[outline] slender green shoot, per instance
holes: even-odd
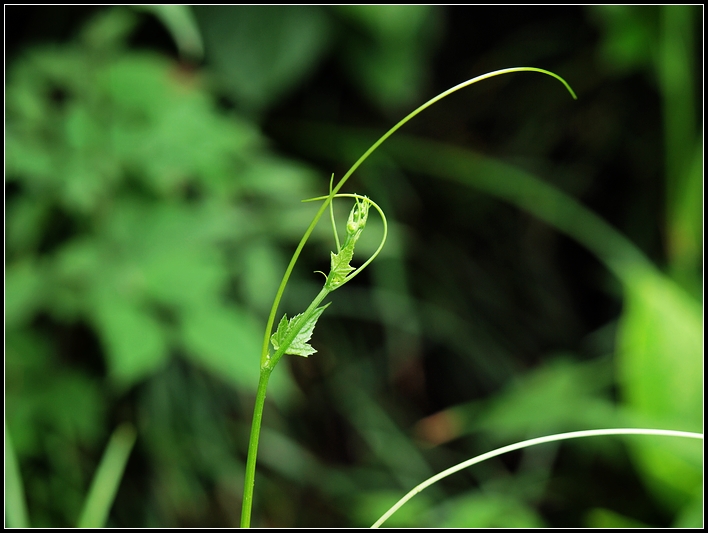
[[[78,527],[98,528],[104,527],[121,481],[130,454],[136,439],[136,431],[130,424],[123,424],[114,431],[102,458],[93,480],[78,522]]]
[[[5,425],[5,495],[6,527],[13,528],[26,528],[30,527],[25,497],[25,493],[19,467],[18,461],[7,425]]]
[[[402,498],[370,527],[378,528],[399,509],[414,496],[435,483],[447,477],[464,469],[482,462],[509,452],[541,444],[565,440],[598,436],[617,435],[654,435],[698,439],[703,440],[703,435],[698,433],[671,430],[649,429],[622,428],[616,429],[583,430],[552,435],[531,439],[502,447],[462,462],[428,479],[414,488]]]
[[[334,213],[333,203],[331,201],[329,204],[330,217],[334,235],[334,237],[337,253],[341,250],[340,242],[335,222]],[[330,195],[332,192],[333,183],[334,177],[334,173],[331,174],[329,187]]]
[[[331,203],[332,198],[353,198],[355,202],[346,224],[346,239],[343,245],[339,241],[332,211],[332,221],[337,252],[331,252],[331,269],[321,290],[304,312],[290,319],[284,314],[275,332],[268,338],[273,351],[267,348],[266,356],[261,366],[247,457],[241,520],[241,527],[249,527],[253,498],[257,452],[267,386],[271,373],[283,355],[287,354],[307,357],[317,352],[309,343],[317,321],[329,304],[320,306],[323,300],[332,292],[348,282],[370,264],[379,254],[383,248],[388,234],[388,224],[383,210],[369,198],[355,194],[333,194],[330,189],[330,195],[309,199],[304,201],[323,201]],[[353,258],[355,246],[365,227],[370,206],[374,207],[381,217],[383,224],[383,232],[380,244],[373,254],[357,269],[349,265]]]
[[[261,368],[265,365],[268,352],[269,340],[275,321],[278,308],[291,274],[302,250],[319,220],[335,196],[360,165],[386,140],[406,123],[430,106],[453,93],[480,81],[500,75],[518,72],[536,72],[548,75],[560,81],[566,88],[574,99],[578,99],[576,94],[565,80],[556,74],[546,70],[533,67],[513,67],[495,71],[470,79],[455,86],[442,93],[423,104],[405,117],[389,130],[377,141],[356,161],[335,186],[313,218],[296,249],[282,279],[273,303],[266,327],[261,354]]]
[[[317,319],[325,307],[317,307],[329,293],[353,278],[377,256],[384,244],[387,228],[385,218],[380,208],[368,198],[355,195],[340,195],[339,191],[354,172],[384,141],[411,119],[438,101],[457,91],[480,81],[500,75],[517,72],[536,72],[548,75],[560,81],[576,100],[576,95],[566,81],[555,73],[534,67],[515,67],[494,71],[471,79],[457,85],[433,98],[410,113],[389,130],[362,155],[333,187],[334,175],[330,180],[329,195],[313,199],[323,201],[299,243],[284,274],[274,299],[265,330],[260,359],[260,376],[256,396],[246,467],[241,522],[241,527],[250,527],[257,451],[267,384],[272,370],[282,356],[287,353],[304,356],[315,353],[308,343]],[[315,227],[328,208],[334,226],[334,217],[331,205],[334,197],[348,196],[355,198],[356,203],[347,225],[348,238],[342,247],[334,228],[337,253],[332,253],[331,269],[324,286],[305,312],[289,320],[284,316],[279,323],[276,332],[272,333],[281,299],[298,258]],[[384,221],[384,237],[378,250],[358,270],[348,266],[353,252],[353,245],[365,222],[368,205],[373,205],[380,213]],[[271,343],[276,351],[271,354],[270,349]]]

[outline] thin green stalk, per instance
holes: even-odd
[[[699,439],[703,441],[703,435],[696,433],[670,430],[650,429],[622,428],[618,429],[606,429],[578,431],[558,434],[531,439],[502,447],[462,462],[428,479],[414,488],[402,498],[370,527],[378,528],[410,499],[431,485],[459,471],[497,456],[513,451],[541,444],[579,438],[613,435],[652,435]]]
[[[251,514],[253,499],[253,495],[255,480],[255,470],[258,446],[267,386],[273,368],[265,368],[261,368],[254,409],[252,424],[249,441],[245,477],[241,520],[240,527],[245,528],[250,527]]]
[[[331,291],[325,287],[320,292],[300,318],[280,348],[272,356],[267,359],[266,365],[261,367],[250,435],[245,475],[244,492],[242,506],[241,527],[245,528],[250,527],[250,523],[255,479],[255,472],[259,438],[262,422],[262,418],[266,395],[267,386],[270,376],[278,361],[284,354],[287,348],[299,332],[302,326],[311,316],[322,301]]]
[[[7,425],[5,425],[5,497],[6,527],[15,528],[25,528],[30,527],[28,516],[24,489],[18,461]]]
[[[564,85],[574,99],[578,99],[576,94],[565,80],[556,74],[546,70],[533,67],[513,67],[495,71],[470,79],[451,88],[428,101],[406,116],[383,135],[358,159],[340,180],[327,197],[316,213],[297,247],[285,272],[275,297],[267,323],[261,353],[261,367],[266,364],[270,334],[273,328],[279,305],[286,286],[301,252],[315,227],[335,196],[354,172],[379,146],[408,121],[438,101],[461,89],[483,80],[504,74],[519,72],[536,72],[548,75],[557,79]]]
[[[262,418],[268,381],[273,370],[284,354],[291,353],[302,355],[315,352],[293,351],[292,345],[315,315],[315,320],[327,306],[319,307],[322,301],[334,290],[350,280],[370,264],[381,251],[387,238],[388,228],[386,217],[380,207],[370,199],[356,194],[339,194],[332,196],[326,196],[309,199],[304,201],[330,201],[329,206],[333,197],[345,197],[354,198],[357,203],[351,214],[347,229],[348,235],[344,248],[350,247],[353,255],[354,245],[365,225],[368,211],[368,205],[372,205],[379,212],[383,222],[383,235],[379,247],[358,269],[349,268],[348,261],[343,275],[335,278],[332,273],[328,276],[324,286],[308,307],[300,316],[289,321],[284,316],[275,336],[279,345],[271,355],[267,344],[264,351],[265,358],[261,366],[248,449],[242,506],[241,527],[250,527],[254,490],[256,465],[259,437],[262,425]],[[336,242],[338,254],[342,251],[337,237]],[[281,326],[286,331],[280,336]],[[272,338],[268,337],[269,342],[275,343]],[[315,328],[312,322],[311,329]],[[349,224],[353,225],[350,229]]]
[[[570,86],[559,76],[551,72],[533,67],[514,67],[485,74],[466,81],[444,92],[428,101],[406,116],[387,132],[362,155],[339,181],[336,186],[332,187],[333,176],[330,182],[330,191],[328,195],[314,199],[323,201],[298,245],[285,272],[275,296],[266,327],[262,347],[260,362],[261,371],[254,409],[254,416],[249,444],[245,479],[241,526],[249,528],[252,505],[258,440],[260,431],[267,384],[271,372],[283,354],[287,352],[289,346],[300,333],[300,329],[308,322],[318,308],[319,304],[329,292],[339,287],[356,275],[376,257],[382,248],[386,238],[387,229],[386,220],[381,209],[373,202],[367,198],[356,195],[337,194],[354,172],[382,143],[407,122],[424,110],[445,97],[463,88],[488,78],[508,73],[528,71],[542,73],[555,78],[563,83],[573,98],[578,99]],[[334,278],[329,277],[323,289],[298,320],[293,324],[283,324],[287,331],[283,338],[277,335],[280,346],[271,357],[269,354],[273,328],[281,299],[298,258],[315,227],[326,210],[330,208],[330,215],[333,219],[331,204],[334,198],[341,196],[355,197],[359,206],[360,200],[374,206],[382,216],[384,224],[384,235],[378,250],[359,268],[350,273],[347,264],[337,277],[337,282],[333,283]],[[335,241],[340,254],[339,240],[335,229]]]
[[[78,527],[82,528],[86,527],[95,528],[104,527],[113,503],[129,457],[136,439],[136,432],[133,426],[126,423],[117,428],[112,435],[94,477],[78,522]]]

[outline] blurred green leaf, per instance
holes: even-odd
[[[613,71],[620,73],[645,68],[651,65],[656,48],[655,36],[658,25],[656,10],[646,6],[610,5],[588,7],[591,15],[602,27],[604,33],[601,45],[598,49],[601,59]]]
[[[34,331],[13,329],[7,331],[6,346],[6,414],[7,432],[12,435],[13,447],[23,467],[22,473],[26,494],[32,510],[32,522],[36,525],[63,523],[70,524],[75,520],[84,488],[81,474],[83,465],[76,450],[92,447],[101,435],[102,421],[105,416],[106,399],[99,385],[84,373],[61,364],[51,338],[36,335]],[[53,508],[60,513],[47,522]],[[39,465],[42,474],[38,475],[35,465]]]
[[[671,526],[678,528],[704,528],[704,506],[703,487],[701,486],[694,494],[691,501],[681,509],[677,518]]]
[[[133,302],[124,298],[112,291],[109,286],[96,291],[94,306],[94,322],[103,340],[110,377],[120,386],[127,387],[154,373],[166,364],[168,357],[168,348],[166,336],[162,326],[149,312]]]
[[[528,505],[510,495],[480,494],[470,494],[448,500],[441,507],[445,517],[435,526],[449,528],[489,528],[493,527],[512,528],[533,528],[544,527],[544,523],[540,516]]]
[[[361,28],[366,34],[365,38],[350,38],[345,42],[346,66],[355,83],[361,86],[372,100],[385,110],[397,110],[413,102],[421,88],[433,37],[435,33],[438,13],[436,6],[412,5],[343,5],[334,7],[340,16]]]
[[[586,527],[595,528],[648,528],[648,525],[634,519],[622,515],[608,509],[596,508],[589,512],[585,519]]]
[[[237,308],[211,305],[202,308],[192,307],[182,315],[183,342],[190,358],[239,388],[253,388],[258,379],[259,372],[258,357],[260,349],[260,325],[250,317]]]
[[[241,286],[244,298],[248,305],[266,316],[271,306],[273,297],[277,293],[277,288],[287,265],[281,251],[265,240],[252,243],[248,246],[243,246],[239,259],[241,269],[240,274]]]
[[[694,153],[686,172],[686,177],[676,189],[676,203],[668,224],[671,235],[669,242],[671,248],[672,266],[683,284],[696,295],[701,294],[700,278],[697,274],[702,270],[703,239],[703,137],[695,143]]]
[[[89,47],[95,50],[111,50],[120,47],[135,28],[138,19],[134,13],[127,9],[120,7],[120,8],[103,11],[99,11],[90,19],[82,30],[80,36],[81,40]]]
[[[422,421],[418,427],[419,435],[434,444],[440,443],[440,439],[450,440],[471,432],[484,431],[493,434],[498,441],[533,437],[565,431],[614,426],[618,423],[614,407],[606,394],[612,383],[610,360],[595,361],[581,364],[565,358],[559,358],[521,376],[487,401],[458,406],[438,413]]]
[[[191,6],[179,5],[134,5],[134,9],[151,12],[163,23],[174,39],[181,54],[192,59],[198,60],[202,59],[204,50],[202,40]]]
[[[703,326],[701,306],[668,278],[657,273],[639,268],[625,276],[625,308],[620,321],[617,339],[618,375],[623,399],[638,424],[666,428],[701,432],[703,416],[703,361],[702,352]],[[636,441],[633,445],[642,468],[653,488],[676,502],[682,502],[700,486],[702,478],[702,448],[695,443],[672,439],[657,441]]]
[[[8,255],[12,258],[15,254],[22,255],[28,253],[35,253],[46,227],[50,212],[46,200],[34,200],[24,197],[15,199],[7,205],[5,224],[6,224],[5,236]]]
[[[700,253],[702,237],[701,207],[695,198],[702,198],[702,150],[703,144],[697,119],[697,108],[695,86],[696,71],[695,46],[695,19],[700,17],[697,6],[666,5],[661,8],[661,29],[656,58],[656,70],[663,99],[663,105],[666,183],[666,220],[669,261],[677,280],[685,286],[692,287],[701,270]]]
[[[196,14],[203,32],[207,57],[221,73],[222,82],[241,105],[250,111],[261,112],[289,91],[312,70],[323,53],[329,37],[329,30],[325,16],[318,6],[253,6],[201,6],[196,9]]]
[[[33,262],[29,260],[7,265],[5,276],[5,327],[12,329],[23,325],[38,311],[44,300],[44,295],[46,288],[43,271]]]

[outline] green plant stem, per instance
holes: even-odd
[[[253,496],[257,450],[267,383],[271,372],[288,347],[317,306],[331,290],[324,287],[282,343],[281,347],[273,356],[269,356],[269,344],[279,305],[288,282],[298,258],[316,225],[335,197],[348,195],[338,195],[339,191],[354,172],[384,141],[411,119],[438,101],[455,92],[474,83],[503,74],[528,71],[545,74],[555,78],[563,84],[575,100],[577,97],[572,89],[564,79],[554,73],[534,67],[513,67],[488,73],[463,82],[434,97],[410,113],[378,139],[350,168],[334,187],[330,184],[330,194],[320,198],[323,202],[310,223],[298,245],[285,272],[275,296],[266,327],[262,347],[260,362],[261,371],[254,410],[254,417],[249,444],[244,486],[241,527],[249,527]],[[347,281],[367,266],[380,251],[386,238],[385,232],[384,237],[376,253],[363,265],[347,277]],[[386,232],[386,221],[380,208],[372,202],[383,218]]]
[[[241,527],[250,527],[255,479],[255,474],[259,437],[262,425],[262,416],[265,402],[267,386],[271,373],[288,348],[323,300],[335,289],[329,287],[329,279],[282,341],[280,347],[273,354],[269,356],[268,344],[265,344],[261,365],[248,448],[244,485],[244,491],[242,504]],[[348,275],[345,281],[339,284],[336,288],[340,287],[364,269],[380,253],[386,240],[388,229],[386,217],[380,207],[374,202],[367,198],[354,194],[341,194],[336,197],[348,197],[367,202],[377,210],[382,218],[384,229],[380,245],[371,257],[353,272]],[[332,195],[305,200],[310,201],[325,200],[324,205],[331,205]],[[268,335],[271,329],[266,329]],[[274,306],[273,314],[277,306]],[[270,340],[269,334],[266,339]],[[339,245],[337,238],[337,249]],[[296,256],[301,248],[299,247]]]
[[[266,358],[266,363],[261,366],[259,381],[257,389],[250,435],[245,475],[244,492],[242,505],[241,528],[250,527],[250,523],[254,488],[256,463],[259,439],[262,423],[262,418],[268,383],[270,375],[287,348],[322,301],[331,291],[324,286],[320,292],[311,303],[285,339],[279,349],[270,357]]]
[[[505,74],[519,72],[535,72],[544,74],[557,79],[566,87],[573,99],[577,99],[576,94],[565,80],[556,74],[546,70],[533,67],[512,67],[491,72],[471,79],[461,83],[436,96],[420,106],[401,120],[383,135],[358,159],[332,189],[316,213],[297,247],[285,272],[275,297],[267,323],[261,353],[261,368],[266,362],[270,336],[281,299],[290,276],[300,254],[316,225],[339,191],[359,166],[386,140],[406,123],[420,113],[435,103],[457,91],[483,80]]]
[[[605,429],[577,431],[546,436],[527,440],[499,448],[460,463],[428,479],[414,488],[402,498],[370,527],[377,528],[381,525],[401,507],[414,496],[436,482],[464,469],[494,457],[513,451],[541,444],[565,440],[598,436],[617,435],[648,435],[676,437],[698,439],[702,440],[704,435],[696,433],[670,430],[651,429],[622,428],[618,429]]]
[[[321,289],[320,293],[316,296],[302,315],[293,327],[291,332],[284,339],[281,346],[272,356],[267,358],[265,366],[271,370],[275,367],[284,354],[287,348],[292,342],[300,331],[302,327],[310,318],[312,314],[317,308],[322,301],[331,291],[326,286]]]
[[[263,412],[265,402],[267,385],[272,371],[272,367],[262,367],[260,373],[249,441],[245,477],[241,519],[240,527],[245,528],[250,527],[251,514],[255,477],[256,460]]]

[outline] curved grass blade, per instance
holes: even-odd
[[[78,527],[89,527],[93,528],[104,527],[121,481],[128,459],[136,438],[136,431],[130,424],[123,424],[114,431],[102,458],[93,480],[78,522]]]

